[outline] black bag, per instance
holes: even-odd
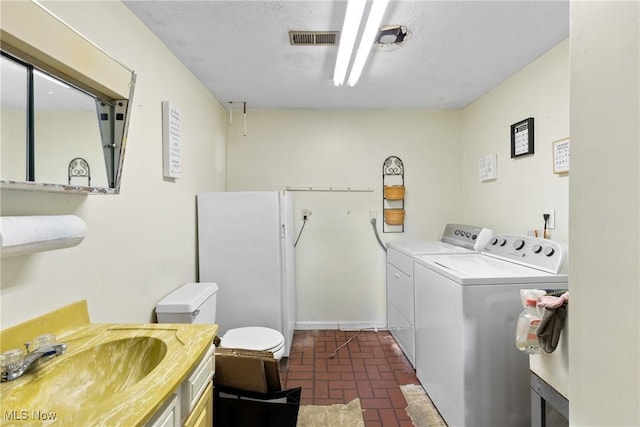
[[[296,427],[301,395],[301,387],[270,393],[260,393],[219,386],[215,386],[215,406],[214,415],[215,427]]]

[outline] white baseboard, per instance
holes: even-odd
[[[304,321],[297,321],[295,327],[296,330],[340,330],[344,331],[371,330],[388,330],[386,322],[326,322]]]

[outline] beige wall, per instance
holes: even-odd
[[[291,186],[336,187],[370,187],[374,192],[294,192],[296,230],[301,229],[301,209],[311,209],[312,213],[296,248],[298,327],[386,326],[385,273],[384,253],[376,241],[370,221],[371,212],[377,212],[378,230],[382,229],[382,165],[387,156],[396,155],[402,159],[405,167],[406,201],[406,232],[402,234],[380,233],[385,242],[398,239],[437,239],[446,221],[459,221],[462,204],[459,196],[461,185],[461,124],[459,112],[393,111],[250,111],[247,118],[247,136],[242,136],[242,121],[235,116],[229,139],[227,190],[276,190]]]
[[[542,215],[545,209],[556,209],[555,230],[551,230],[551,238],[564,244],[568,244],[568,198],[569,176],[553,174],[552,151],[552,142],[569,136],[569,43],[567,39],[464,109],[463,120],[463,203],[464,221],[488,227],[499,233],[526,234],[528,230],[544,228],[544,221]],[[530,117],[534,117],[535,143],[535,154],[511,159],[510,142],[510,125]],[[478,167],[480,158],[492,154],[497,154],[497,180],[481,182]]]
[[[570,275],[571,298],[570,379],[570,410],[571,424],[577,426],[640,426],[640,313],[639,229],[640,221],[640,80],[640,2],[585,2],[577,1],[571,4],[571,158],[570,213],[572,261]]]
[[[87,238],[78,247],[2,260],[1,301],[3,328],[80,299],[88,299],[91,320],[99,322],[147,322],[151,320],[155,302],[183,283],[195,281],[197,275],[196,256],[195,193],[224,189],[224,171],[226,120],[222,107],[166,48],[139,21],[121,2],[45,2],[54,12],[116,58],[138,73],[122,181],[121,194],[113,196],[90,196],[2,190],[2,215],[45,214],[74,214],[83,218],[88,226]],[[173,181],[162,178],[161,103],[168,99],[179,107],[182,115],[183,178]]]
[[[96,117],[96,111],[82,111],[78,112],[38,112],[35,125],[36,143],[35,163],[36,181],[48,183],[68,184],[68,164],[74,157],[82,157],[88,162],[91,174],[91,185],[98,187],[109,187],[102,146],[100,131]],[[87,179],[73,178],[72,184],[87,185]]]
[[[90,166],[92,179],[91,186],[108,188],[108,182],[99,127],[95,111],[80,111],[76,112],[64,111],[55,112],[39,111],[36,116],[35,132],[36,138],[35,162],[36,180],[43,183],[68,184],[68,163],[75,157],[83,157]],[[2,119],[0,147],[2,154],[2,166],[0,176],[4,179],[26,180],[26,128],[24,111],[4,110],[0,112]],[[74,180],[74,184],[87,185],[87,179]]]
[[[25,146],[26,136],[26,119],[24,111],[20,110],[4,109],[0,110],[0,151],[1,155],[0,162],[0,176],[5,179],[20,180],[24,180],[26,175],[26,150]]]

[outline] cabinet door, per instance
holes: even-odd
[[[159,410],[152,420],[147,425],[147,427],[179,427],[180,412],[179,405],[180,401],[177,393],[174,393],[165,404],[161,410]]]
[[[414,294],[413,279],[405,274],[400,270],[387,262],[387,305],[388,327],[391,333],[407,357],[411,364],[415,367],[415,361],[414,357],[415,353],[414,306]]]
[[[212,345],[199,364],[182,384],[182,411],[183,417],[193,412],[196,404],[200,398],[201,394],[212,381],[214,375],[215,365],[215,347]]]
[[[193,410],[183,424],[184,427],[213,427],[213,391],[212,382],[209,383],[204,392],[196,404]]]

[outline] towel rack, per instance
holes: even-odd
[[[372,187],[323,187],[301,186],[287,186],[285,189],[288,191],[313,191],[336,192],[372,192],[374,191]]]

